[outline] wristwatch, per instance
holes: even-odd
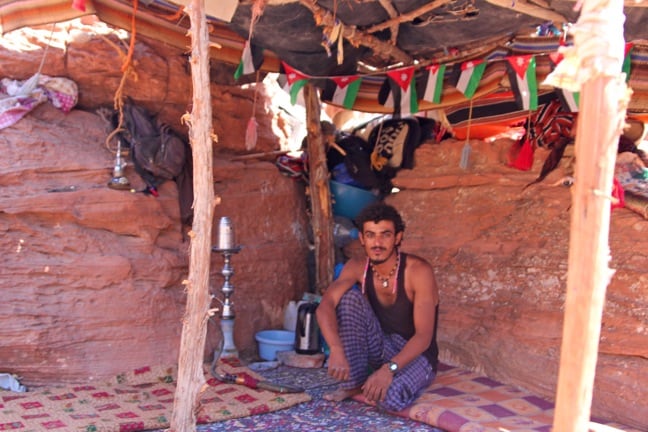
[[[394,374],[398,371],[399,367],[397,363],[393,361],[389,361],[388,364],[388,368],[391,373]]]

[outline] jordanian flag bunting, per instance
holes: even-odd
[[[282,65],[286,75],[287,82],[283,89],[289,93],[290,95],[291,104],[294,105],[296,104],[299,93],[307,82],[309,77],[305,75],[293,68],[288,65],[282,61]]]
[[[538,90],[536,74],[536,64],[535,57],[531,55],[525,55],[523,56],[512,56],[507,58],[510,64],[512,71],[510,79],[511,85],[514,92],[516,100],[522,110],[536,110],[538,107]]]
[[[579,112],[579,102],[580,92],[573,92],[566,89],[561,88],[557,88],[556,90],[563,106],[570,112]]]
[[[626,83],[628,82],[630,78],[631,66],[631,58],[630,51],[631,51],[633,47],[633,43],[629,42],[625,44],[624,62],[623,60],[622,70],[626,75]]]
[[[563,32],[563,36],[560,37],[559,42],[559,46],[558,50],[551,53],[548,56],[552,63],[554,68],[563,60],[564,56],[560,51],[561,51],[561,47],[565,47],[567,44],[566,42],[567,32]]]
[[[400,114],[403,116],[416,113],[418,112],[418,103],[414,75],[414,66],[406,68],[390,71],[386,74],[398,85],[394,87],[394,91],[400,91],[400,98],[399,98],[391,92],[384,106],[390,106],[395,107],[395,101],[400,100]]]
[[[579,104],[580,92],[574,92],[563,88],[559,88],[555,87],[555,91],[564,109],[570,112],[579,112]],[[557,61],[556,66],[564,59],[561,55],[560,57],[552,58],[551,61]]]
[[[426,68],[429,72],[428,80],[426,85],[425,92],[422,99],[437,104],[439,104],[441,100],[443,85],[444,76],[446,68],[446,65],[431,65]]]
[[[486,63],[482,60],[471,60],[473,61],[468,61],[461,64],[461,72],[456,87],[466,98],[470,99],[474,96],[485,69]]]
[[[251,45],[248,39],[245,43],[240,62],[234,74],[234,79],[239,79],[241,76],[253,73],[256,71],[254,66],[253,61]]]
[[[326,92],[322,94],[322,99],[327,100],[336,105],[341,106],[347,109],[352,109],[358,94],[362,80],[360,76],[356,75],[352,76],[341,76],[330,78],[334,83],[333,93]]]

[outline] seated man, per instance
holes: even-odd
[[[316,313],[321,332],[329,347],[328,374],[342,382],[336,391],[323,395],[326,400],[339,401],[362,392],[367,400],[386,410],[398,411],[410,405],[435,378],[438,359],[436,332],[439,299],[433,269],[429,263],[420,257],[404,253],[399,250],[404,231],[404,224],[400,215],[394,207],[379,202],[366,207],[356,219],[359,230],[359,237],[367,258],[353,257],[344,266],[338,278],[326,289]]]

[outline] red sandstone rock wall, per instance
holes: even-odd
[[[79,87],[78,108],[92,111],[99,107],[114,108],[116,95],[124,75],[121,70],[128,48],[129,41],[128,34],[96,22],[92,17],[85,17],[82,22],[77,20],[68,23],[56,25],[54,34],[50,25],[41,28],[17,30],[0,37],[0,78],[27,79],[36,73],[45,57],[41,73],[50,76],[64,76],[76,82]],[[126,75],[121,92],[158,115],[160,119],[172,125],[176,130],[186,133],[186,127],[180,123],[182,115],[191,111],[192,88],[188,53],[181,52],[174,48],[139,36],[133,55],[132,69]],[[219,138],[217,148],[231,152],[242,152],[247,122],[253,113],[254,90],[233,85],[233,69],[217,63],[211,70],[213,84],[211,88],[214,132]],[[285,114],[272,109],[270,97],[263,90],[258,93],[254,113],[259,124],[256,152],[285,149],[287,137]],[[49,43],[47,50],[42,49]]]
[[[18,373],[26,386],[107,378],[119,372],[149,364],[169,364],[177,361],[185,298],[182,282],[188,275],[188,243],[180,228],[176,186],[172,181],[162,185],[159,198],[107,188],[115,159],[104,143],[109,130],[95,109],[111,106],[121,78],[121,58],[115,47],[126,48],[118,33],[96,26],[59,25],[47,53],[42,74],[72,78],[79,87],[79,107],[66,115],[46,102],[10,128],[0,130],[0,194],[0,227],[2,300],[0,307],[0,364],[3,372]],[[243,250],[232,259],[236,345],[242,355],[252,356],[256,350],[255,333],[262,329],[282,327],[284,304],[300,298],[308,288],[305,196],[303,186],[280,174],[270,158],[236,161],[231,158],[244,152],[245,125],[252,114],[254,91],[213,83],[214,169],[215,194],[221,198],[214,217],[230,216]],[[186,58],[181,53],[149,40],[136,46],[134,71],[122,91],[186,134],[179,117],[190,109],[191,82]],[[0,42],[0,78],[27,79],[38,70],[51,27],[8,34]],[[254,153],[282,149],[290,131],[263,87],[257,95],[259,134]],[[221,298],[223,257],[215,254],[212,259],[212,293]],[[217,332],[210,330],[204,356],[209,360],[217,341]],[[130,165],[125,170],[135,189],[144,186]],[[215,329],[219,320],[213,319],[209,329]]]
[[[402,191],[388,199],[402,210],[407,226],[403,249],[425,256],[435,264],[441,299],[439,336],[443,359],[483,371],[491,377],[518,385],[550,398],[554,397],[560,358],[569,242],[570,212],[570,189],[562,186],[550,186],[564,173],[559,169],[542,183],[523,190],[524,186],[536,177],[547,153],[538,150],[532,172],[522,172],[505,167],[505,154],[511,143],[502,141],[491,144],[474,141],[470,168],[464,172],[458,167],[463,143],[447,141],[441,144],[425,144],[416,151],[416,167],[412,170],[401,170],[394,182]],[[645,402],[648,392],[643,384],[648,366],[648,347],[646,343],[648,316],[648,247],[644,239],[648,233],[648,221],[627,209],[615,209],[612,214],[610,232],[611,266],[616,272],[608,287],[601,331],[600,349],[593,403],[593,414],[622,420],[641,428],[648,428],[648,406]]]
[[[168,181],[160,189],[160,198],[108,188],[114,156],[103,146],[104,124],[96,114],[76,110],[66,115],[49,105],[42,105],[15,125],[2,131],[0,140],[3,156],[0,160],[1,207],[0,212],[2,295],[0,306],[0,357],[3,371],[20,374],[26,385],[99,379],[146,364],[171,364],[177,361],[185,297],[182,282],[188,275],[188,242],[180,227],[176,184]],[[294,181],[281,175],[269,162],[241,163],[217,159],[214,163],[215,192],[223,201],[215,210],[216,220],[225,215],[232,218],[241,252],[232,259],[234,293],[232,298],[236,315],[235,338],[238,349],[249,356],[257,350],[253,335],[261,329],[281,327],[284,305],[307,290],[304,192]],[[221,298],[223,258],[215,253],[212,259],[212,293]],[[206,349],[206,360],[215,347],[217,333],[211,330]],[[125,172],[137,188],[143,186],[130,166]]]

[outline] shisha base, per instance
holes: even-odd
[[[129,190],[131,189],[131,185],[128,179],[124,176],[120,177],[113,177],[107,185],[109,188],[117,190]]]
[[[220,357],[225,358],[238,357],[238,351],[234,343],[233,336],[234,322],[234,318],[221,318],[220,323],[221,332],[223,339],[223,343],[221,348]]]

